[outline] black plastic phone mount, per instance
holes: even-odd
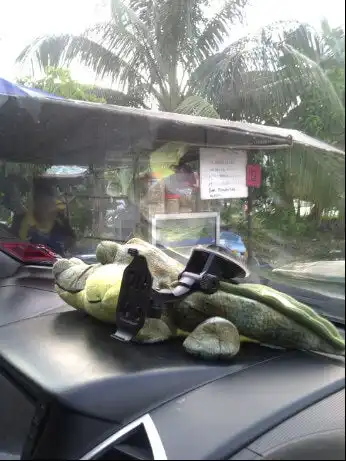
[[[147,318],[160,318],[164,308],[175,303],[195,291],[199,291],[209,294],[215,293],[219,288],[219,284],[221,280],[229,281],[235,283],[234,279],[247,277],[249,273],[245,265],[233,256],[226,248],[214,244],[206,248],[196,247],[193,251],[184,270],[178,278],[177,286],[172,289],[163,289],[157,290],[153,288],[153,278],[148,266],[146,258],[135,249],[127,250],[133,259],[124,272],[118,302],[115,321],[117,330],[111,337],[124,341],[129,341],[135,337],[144,324]]]

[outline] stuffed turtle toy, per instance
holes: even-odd
[[[148,318],[134,340],[143,343],[161,342],[179,335],[185,335],[183,346],[188,353],[207,359],[218,359],[229,360],[237,354],[243,341],[253,341],[267,346],[304,350],[337,355],[345,355],[345,343],[338,331],[329,321],[317,314],[314,310],[285,294],[265,286],[254,284],[236,284],[221,282],[219,291],[210,295],[200,292],[195,292],[163,311],[161,319]],[[76,258],[58,260],[53,267],[57,293],[68,305],[85,312],[102,322],[115,323],[117,304],[124,270],[133,258],[128,252],[129,248],[136,248],[141,255],[146,257],[149,269],[153,277],[153,289],[172,288],[177,284],[178,278],[184,267],[178,262],[156,247],[138,238],[134,238],[124,244],[104,241],[98,245],[96,255],[98,264],[88,265]]]

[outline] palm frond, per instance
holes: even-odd
[[[32,58],[33,53],[35,55],[39,64],[42,68],[67,66],[74,60],[78,60],[83,64],[89,67],[101,78],[107,75],[115,78],[121,67],[127,64],[114,54],[105,46],[99,44],[84,35],[79,36],[67,35],[56,36],[40,37],[35,40],[22,51],[17,58],[17,62],[24,62]]]
[[[210,118],[220,118],[219,114],[218,114],[213,106],[204,99],[198,96],[189,96],[176,108],[175,112],[181,114],[205,117]]]
[[[147,26],[151,26],[153,25],[152,21],[157,4],[157,0],[128,0],[129,7],[130,7]]]
[[[201,8],[201,0],[163,0],[158,3],[156,11],[156,18],[158,22],[158,26],[156,29],[156,39],[159,45],[161,52],[169,62],[175,66],[193,42],[197,31],[196,30],[201,24],[202,17]]]
[[[205,2],[204,0],[166,0],[154,1],[130,0],[129,3],[132,9],[151,33],[160,58],[160,67],[163,67],[170,95],[170,100],[167,105],[170,110],[174,109],[180,101],[182,96],[181,83],[179,80],[179,74],[187,68],[194,65],[196,52],[195,49],[196,34],[203,24],[203,13],[201,7]]]
[[[326,47],[326,56],[334,62],[340,65],[345,65],[345,32],[342,27],[332,28],[331,27],[326,19],[321,21],[322,37]]]
[[[300,80],[301,82],[305,81],[318,88],[321,93],[324,94],[324,98],[329,107],[333,107],[337,112],[341,120],[345,118],[345,110],[343,101],[339,97],[334,87],[327,74],[319,63],[313,60],[298,50],[288,45],[284,45],[283,48],[293,59],[295,63],[294,67],[289,66],[288,70],[292,75],[292,79],[295,79],[296,82]]]
[[[229,35],[231,26],[236,22],[241,23],[243,19],[244,9],[249,0],[226,0],[221,6],[218,12],[210,19],[205,24],[202,32],[198,37],[195,48],[199,55],[199,57],[204,59],[217,51],[222,44],[224,39]]]
[[[165,85],[165,76],[169,74],[153,36],[150,30],[147,26],[125,2],[121,0],[111,0],[112,19],[117,33],[113,36],[114,44],[120,46],[122,50],[130,47],[141,52],[141,56],[145,58],[150,67],[152,80],[158,84],[163,94],[167,92]],[[118,50],[117,46],[113,49]]]
[[[24,63],[30,61],[35,57],[35,61],[42,70],[48,67],[60,67],[64,62],[66,51],[72,37],[70,35],[64,34],[65,35],[53,36],[40,36],[35,39],[21,51],[16,60],[17,63]]]
[[[131,94],[149,92],[160,98],[160,95],[155,90],[142,70],[145,68],[145,63],[136,61],[137,56],[131,47],[121,51],[129,61],[127,61],[120,56],[113,52],[113,48],[119,45],[112,42],[115,32],[113,23],[108,24],[100,24],[88,30],[85,34],[78,36],[66,35],[46,37],[39,37],[22,51],[18,57],[17,62],[25,62],[35,57],[42,71],[48,67],[57,67],[68,66],[74,61],[78,61],[93,71],[98,78],[110,77],[112,81],[117,83],[122,90],[126,90]],[[94,36],[95,40],[90,38],[89,36]]]
[[[309,27],[290,23],[286,24],[280,23],[263,30],[256,36],[248,36],[232,44],[223,51],[205,60],[196,70],[192,76],[190,83],[190,88],[209,100],[214,101],[217,107],[229,99],[237,106],[243,106],[243,115],[246,119],[246,113],[253,115],[253,106],[259,110],[258,117],[271,111],[274,102],[279,107],[289,108],[297,103],[297,99],[305,90],[307,86],[317,86],[329,101],[330,105],[339,107],[341,116],[343,108],[339,98],[320,64],[321,60],[317,54],[323,52],[319,42]],[[290,43],[297,45],[297,40],[303,36],[304,28],[306,28],[303,43],[306,53],[294,48]]]
[[[137,107],[149,109],[145,106],[144,100],[146,95],[141,94],[138,92],[133,94],[125,93],[120,91],[116,91],[111,89],[98,87],[92,87],[90,88],[86,85],[80,85],[84,89],[87,94],[91,94],[98,98],[105,100],[107,104],[131,107]]]
[[[308,201],[316,204],[320,209],[331,208],[337,204],[338,198],[345,190],[343,167],[342,162],[327,155],[322,155],[310,150],[296,150],[285,157],[285,166],[286,170],[289,174],[290,182],[286,185],[291,188],[290,194],[301,200]]]

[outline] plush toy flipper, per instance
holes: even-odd
[[[189,353],[205,359],[220,360],[228,360],[234,357],[239,352],[240,346],[240,338],[237,328],[229,321],[223,318],[217,317],[212,317],[199,325],[188,335],[183,344],[184,349]]]

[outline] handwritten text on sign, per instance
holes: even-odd
[[[200,166],[201,188],[201,200],[232,198],[242,198],[248,196],[248,190],[246,182],[247,156],[246,152],[242,151],[232,151],[227,149],[211,148],[200,148]]]

